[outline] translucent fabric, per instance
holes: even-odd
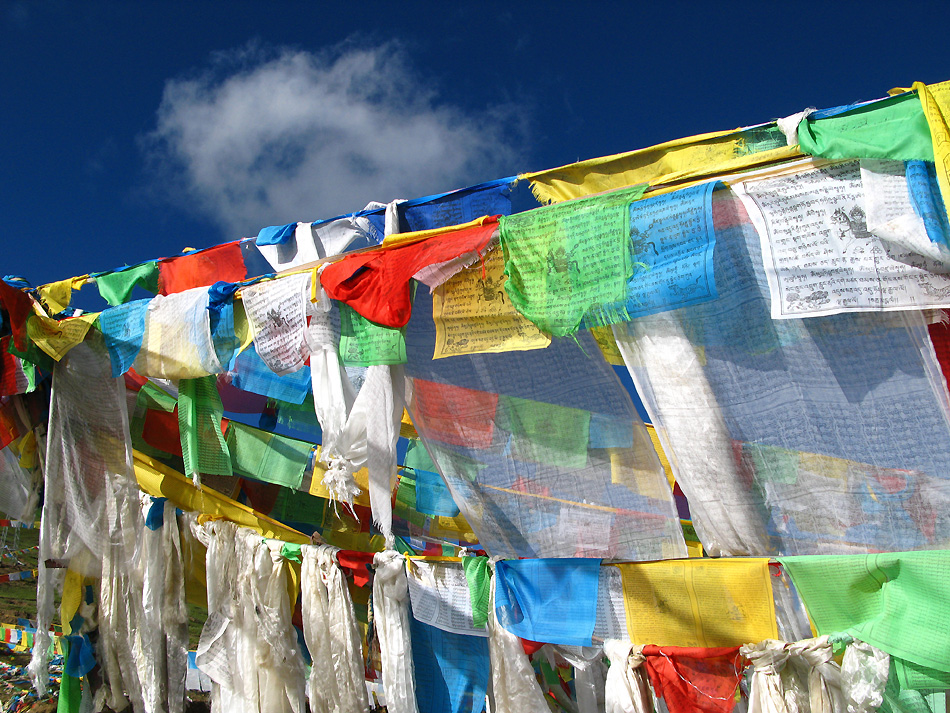
[[[221,372],[222,367],[217,358],[210,331],[209,300],[207,287],[199,287],[167,296],[158,295],[150,301],[145,317],[144,336],[141,349],[134,363],[135,371],[144,376],[168,379],[195,378]]]
[[[141,554],[137,561],[141,582],[142,616],[141,625],[134,631],[141,653],[143,699],[147,713],[182,713],[185,705],[185,682],[187,670],[188,630],[188,610],[185,602],[184,573],[181,544],[175,505],[169,501],[162,503],[162,523],[158,530],[144,527],[141,532]],[[153,506],[153,499],[141,493],[144,512]]]
[[[33,478],[30,472],[20,466],[19,457],[8,447],[0,450],[0,512],[4,513],[11,518],[32,521],[37,507],[38,485],[34,486]]]
[[[310,710],[314,713],[365,713],[368,709],[359,632],[352,601],[344,576],[335,559],[335,549],[328,546],[310,547],[305,545],[301,550],[301,607],[304,637],[312,660],[312,666],[307,683]]]
[[[884,692],[888,680],[890,664],[890,655],[864,642],[855,640],[847,648],[842,658],[841,669],[841,685],[848,713],[870,713],[879,709],[883,702]]]
[[[554,340],[548,348],[534,351],[468,355],[432,360],[435,337],[430,314],[431,298],[420,290],[407,331],[408,410],[420,436],[459,508],[487,551],[495,557],[588,557],[644,560],[687,556],[670,488],[646,432],[624,387],[587,332],[577,333],[577,340]]]
[[[649,684],[645,669],[641,666],[645,659],[642,654],[642,646],[635,647],[628,641],[610,639],[604,643],[604,652],[611,662],[607,672],[605,688],[605,713],[651,713],[653,709],[653,701],[648,688]]]
[[[352,384],[339,360],[337,349],[337,338],[331,325],[329,312],[319,304],[312,311],[309,337],[313,350],[310,357],[315,412],[323,431],[323,446],[320,453],[321,462],[329,466],[323,480],[333,499],[351,504],[360,491],[352,474],[365,465],[369,471],[369,488],[373,517],[388,540],[392,537],[392,517],[391,494],[395,484],[396,448],[403,410],[404,379],[402,367],[383,365],[368,366],[358,391]]]
[[[305,679],[303,663],[291,619],[292,607],[288,593],[288,566],[280,553],[282,543],[278,541],[263,541],[258,533],[225,521],[215,521],[196,528],[196,535],[207,547],[206,569],[218,576],[208,578],[208,617],[203,628],[196,655],[197,666],[212,679],[212,711],[219,713],[302,713],[305,708]]]
[[[682,489],[689,501],[693,522],[707,552],[713,555],[811,554],[941,548],[950,540],[950,517],[946,516],[950,490],[950,441],[946,388],[920,314],[844,314],[806,319],[772,320],[758,237],[740,203],[727,191],[717,191],[712,200],[717,243],[714,258],[719,297],[711,302],[614,326],[615,338]]]
[[[244,288],[241,293],[247,318],[252,331],[256,351],[263,361],[279,376],[298,371],[303,367],[309,352],[307,343],[306,303],[309,296],[310,275],[306,273],[288,276],[277,280],[264,282]]]
[[[384,551],[374,556],[375,576],[373,582],[373,602],[376,632],[379,641],[383,683],[388,709],[391,713],[419,713],[416,696],[409,617],[409,592],[403,556],[395,551]]]
[[[491,710],[497,713],[534,713],[547,710],[547,703],[536,678],[535,673],[519,639],[501,626],[494,613],[494,590],[495,582],[493,576],[492,581],[490,610],[488,619],[491,674],[491,691],[492,701]]]
[[[48,535],[41,544],[41,559],[69,560],[73,569],[89,575],[98,575],[103,549],[110,541],[110,525],[106,518],[107,505],[119,483],[134,482],[131,465],[131,451],[125,389],[121,380],[112,378],[109,358],[101,338],[92,337],[73,349],[54,368],[52,385],[45,471],[44,535]]]

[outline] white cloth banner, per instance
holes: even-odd
[[[211,374],[220,373],[224,370],[217,358],[210,331],[209,298],[207,287],[198,287],[167,296],[158,295],[149,302],[145,317],[145,326],[142,344],[133,366],[136,372],[144,376],[167,379],[197,378]]]
[[[746,178],[733,185],[760,237],[765,270],[771,295],[771,314],[774,320],[861,311],[917,310],[950,306],[950,278],[944,265],[894,241],[884,241],[870,229],[867,206],[886,204],[894,189],[881,179],[864,183],[859,160],[832,164],[805,161],[776,175],[766,173],[761,177]],[[904,205],[884,209],[893,220],[895,212],[907,213],[908,199]],[[917,232],[912,242],[917,246],[930,242]]]
[[[491,664],[491,694],[493,698],[493,705],[490,709],[496,713],[535,713],[548,710],[546,700],[536,678],[534,670],[518,638],[501,626],[495,614],[495,580],[494,575],[491,580],[491,593],[488,622],[489,632],[489,647]]]
[[[367,713],[369,707],[364,678],[360,640],[355,614],[347,585],[335,558],[336,549],[328,546],[303,546],[302,551],[301,576],[301,604],[305,639],[312,658],[312,667],[307,687],[311,711],[315,713]]]
[[[256,284],[243,289],[241,293],[248,322],[251,328],[256,351],[267,366],[279,376],[298,371],[303,367],[309,354],[307,335],[306,306],[309,296],[311,274],[303,273]]]
[[[605,688],[605,713],[652,713],[653,704],[647,676],[642,666],[646,658],[642,655],[642,646],[633,647],[630,641],[612,639],[605,642],[603,650],[611,662],[607,672]]]
[[[409,595],[404,556],[394,551],[388,550],[374,555],[375,574],[373,585],[373,599],[376,630],[380,646],[382,677],[388,710],[392,713],[418,713],[409,624]]]

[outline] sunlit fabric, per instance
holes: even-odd
[[[762,269],[759,239],[740,204],[728,191],[718,191],[713,198],[716,237],[715,274],[731,276],[719,286],[719,297],[711,302],[614,326],[615,336],[685,495],[704,548],[712,554],[814,554],[940,548],[950,540],[950,519],[945,516],[950,495],[950,437],[944,403],[946,394],[922,319],[915,313],[870,313],[772,321],[770,314],[768,289]]]
[[[578,340],[554,340],[546,350],[462,356],[432,361],[434,330],[428,312],[432,301],[419,293],[407,332],[407,375],[412,383],[408,412],[453,497],[488,553],[504,557],[608,557],[642,560],[687,554],[669,486],[645,429],[621,383],[586,331],[578,334]],[[597,421],[598,441],[591,444],[589,423]],[[559,425],[571,428],[570,432],[559,432]]]

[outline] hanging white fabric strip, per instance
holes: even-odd
[[[380,646],[383,683],[388,709],[391,713],[418,713],[415,689],[411,642],[409,627],[409,596],[404,557],[397,552],[389,550],[374,555],[375,575],[373,585],[373,599],[376,630]]]
[[[707,552],[713,556],[734,556],[754,554],[769,551],[764,525],[751,495],[744,487],[734,459],[732,440],[715,396],[692,344],[683,331],[674,313],[660,313],[613,326],[615,339],[624,361],[667,453],[676,479],[690,503],[696,529]],[[720,496],[715,499],[701,496],[713,487]]]
[[[845,709],[841,689],[841,671],[839,665],[833,661],[834,651],[828,636],[821,636],[788,644],[788,649],[791,659],[801,668],[807,671],[807,685],[810,713],[844,713]]]
[[[604,651],[611,663],[607,672],[605,688],[605,713],[649,713],[653,710],[652,698],[646,674],[642,666],[646,658],[642,654],[642,646],[634,647],[631,642],[613,639],[605,642]]]
[[[339,713],[366,713],[369,709],[359,631],[355,612],[346,580],[336,560],[337,548],[321,546],[317,548],[321,571],[328,593],[330,648],[333,666],[338,681],[339,699]]]
[[[337,676],[329,673],[335,671],[330,650],[329,619],[329,596],[320,565],[318,551],[313,547],[301,547],[301,609],[304,637],[311,659],[311,669],[307,684],[307,691],[311,713],[333,713],[336,703],[339,699]]]
[[[489,647],[491,663],[491,682],[495,713],[535,713],[548,710],[547,704],[527,655],[524,651],[518,638],[502,627],[495,614],[495,578],[491,577],[489,624]]]
[[[870,713],[875,712],[883,705],[884,693],[890,670],[890,655],[860,640],[854,640],[846,649],[842,659],[841,670],[841,686],[848,713]]]
[[[337,549],[329,546],[301,547],[302,556],[301,575],[302,613],[305,638],[313,663],[308,684],[311,710],[315,713],[326,711],[330,713],[367,713],[369,706],[365,685],[359,631],[347,584],[335,558]]]
[[[366,379],[357,398],[365,397],[367,405],[372,405],[367,414],[366,429],[370,500],[373,519],[385,539],[387,548],[392,548],[394,544],[392,529],[392,492],[396,482],[396,448],[400,432],[400,423],[404,408],[404,369],[402,365],[390,366],[378,365],[368,367]]]

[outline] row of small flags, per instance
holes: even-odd
[[[0,641],[8,646],[8,648],[16,652],[30,652],[34,644],[36,629],[26,620],[20,619],[20,625],[0,624]],[[58,627],[53,627],[53,641],[54,653],[62,654],[60,640],[63,631]]]
[[[25,619],[19,619],[19,625],[5,624],[0,624],[0,641],[8,646],[13,652],[30,652],[34,645],[36,629],[31,622]],[[195,657],[196,651],[188,651],[188,668],[186,686],[189,690],[210,691],[211,681],[207,676],[197,668]],[[62,656],[62,629],[56,625],[51,631],[53,642],[53,652]]]
[[[0,527],[9,527],[27,529],[39,529],[41,525],[40,521],[29,522],[18,520],[0,519]]]
[[[39,570],[33,569],[31,570],[27,570],[0,575],[0,583],[12,582],[16,581],[36,579]]]
[[[17,559],[17,555],[23,554],[31,551],[38,550],[39,545],[34,545],[26,548],[15,550],[4,551],[0,552],[0,558],[8,558]]]

